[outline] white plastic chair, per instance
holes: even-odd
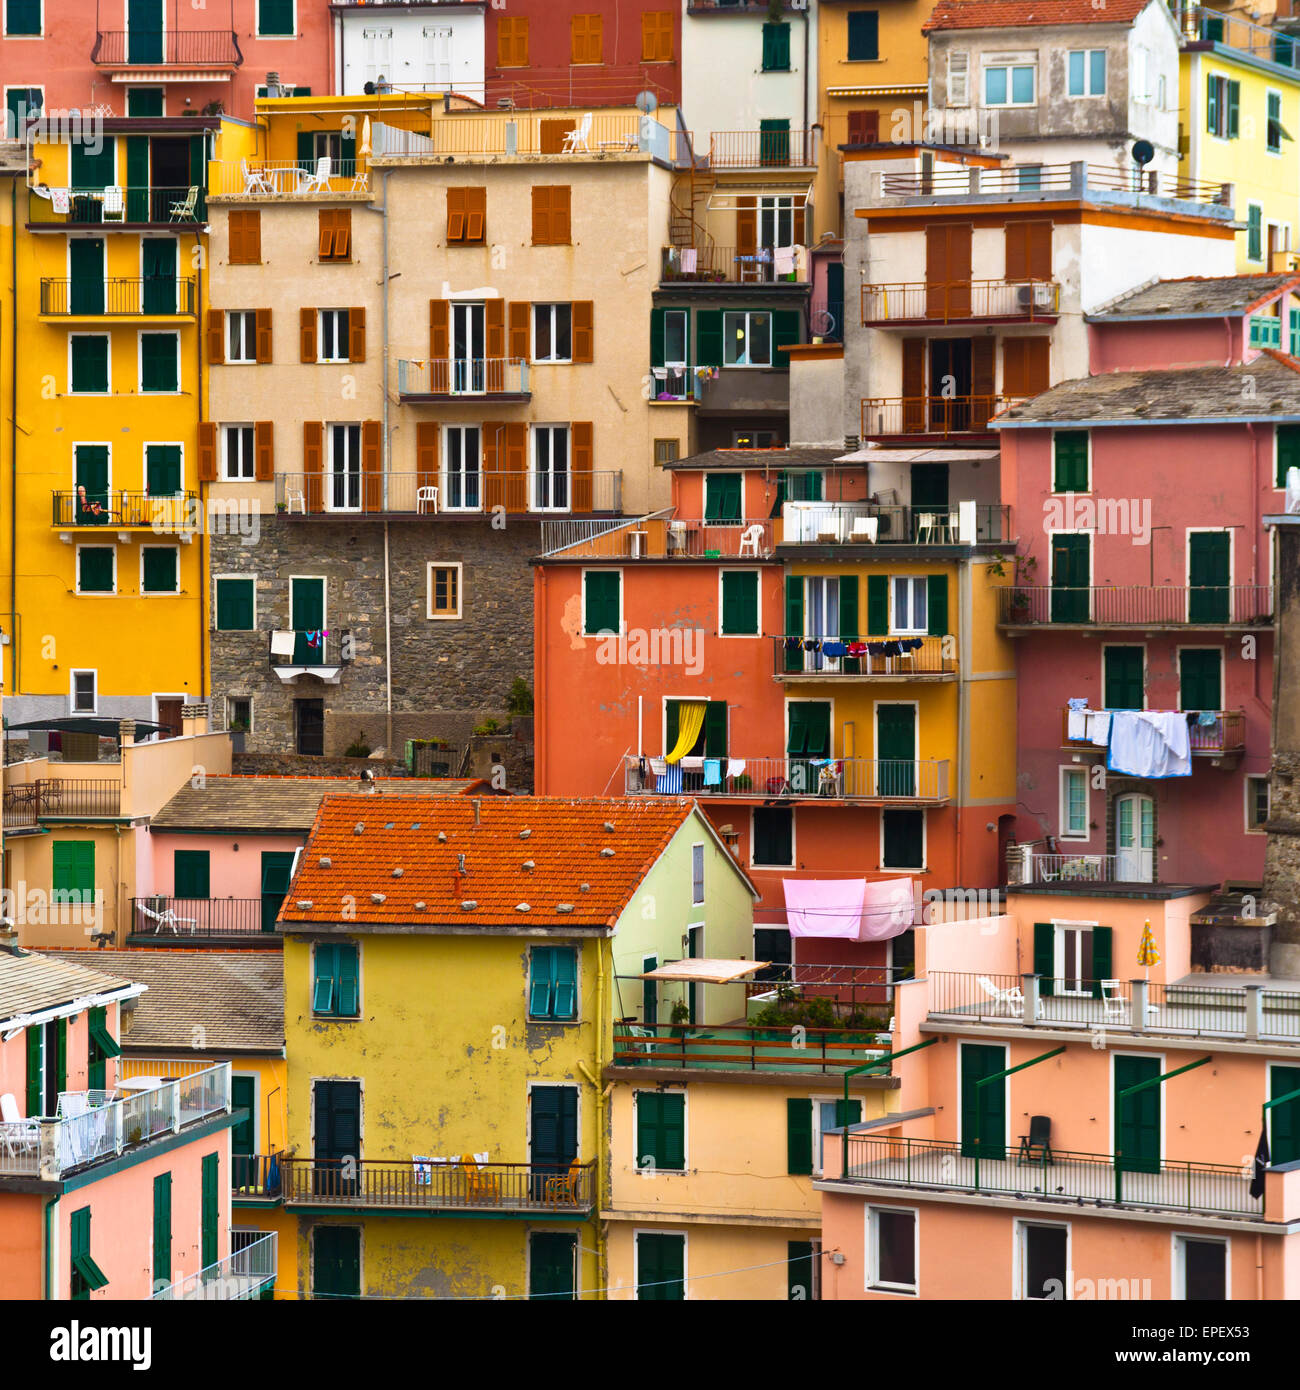
[[[321,156],[317,161],[315,173],[300,172],[297,192],[302,193],[328,191],[331,177],[332,161],[331,156]]]
[[[749,555],[757,559],[760,555],[760,548],[764,533],[764,529],[761,523],[757,523],[747,528],[742,534],[740,539],[738,554],[742,557]]]
[[[593,113],[589,112],[584,114],[579,125],[565,133],[562,149],[562,153],[571,154],[580,151],[590,153],[588,142],[593,122]]]
[[[119,186],[106,186],[103,191],[102,208],[102,220],[106,222],[113,221],[124,222],[124,196],[123,189]]]
[[[433,514],[437,514],[438,488],[434,486],[422,486],[417,489],[417,514],[426,514],[431,510]]]
[[[136,907],[145,917],[154,922],[156,934],[161,934],[164,929],[169,930],[175,935],[179,935],[179,928],[183,924],[188,926],[192,935],[197,925],[197,919],[179,918],[171,907],[166,908],[160,912],[146,906],[143,902],[139,902]]]
[[[291,513],[296,502],[302,514],[306,516],[305,490],[301,489],[286,489],[286,507],[287,513]]]
[[[1128,1018],[1130,1011],[1129,1001],[1123,997],[1121,981],[1117,979],[1101,980],[1100,985],[1104,1016],[1108,1020],[1122,1021]],[[1146,1011],[1148,1019],[1158,1017],[1159,1009],[1156,1004],[1146,1003]]]
[[[994,1001],[995,1013],[1000,1013],[1005,1009],[1010,1017],[1023,1018],[1024,1001],[1021,989],[1017,986],[1002,990],[988,976],[979,976],[976,981],[986,995]]]
[[[31,1156],[40,1150],[40,1121],[34,1117],[22,1117],[16,1098],[11,1092],[0,1095],[0,1149],[7,1158],[14,1159]]]
[[[850,540],[856,542],[863,542],[875,544],[877,540],[879,519],[875,517],[858,516],[854,520]]]
[[[241,160],[241,171],[243,179],[245,193],[265,194],[269,195],[275,193],[275,188],[263,169],[250,166],[247,160]]]

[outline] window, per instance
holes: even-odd
[[[571,243],[571,188],[567,185],[535,185],[532,190],[532,241],[534,245],[564,245]]]
[[[1177,1300],[1196,1301],[1226,1301],[1228,1297],[1228,1277],[1229,1241],[1221,1239],[1175,1235],[1175,1270],[1173,1298]]]
[[[91,1206],[86,1206],[72,1212],[70,1222],[71,1245],[70,1250],[70,1298],[75,1301],[88,1301],[91,1293],[106,1286],[109,1281],[92,1257],[90,1251]]]
[[[683,1301],[685,1297],[685,1272],[686,1238],[685,1234],[637,1231],[635,1238],[635,1265],[636,1297],[638,1301]]]
[[[794,810],[790,807],[755,807],[752,814],[751,863],[752,867],[794,867]]]
[[[890,628],[891,633],[905,634],[928,633],[928,616],[929,576],[894,576],[892,580],[892,618]]]
[[[760,632],[759,599],[759,575],[757,571],[723,569],[720,578],[721,595],[720,608],[721,612],[720,633],[724,636],[758,636]]]
[[[1016,167],[1018,191],[1037,191],[1041,189],[1042,179],[1042,164],[1027,164]]]
[[[216,577],[215,582],[215,626],[218,631],[250,631],[255,629],[255,580],[251,577]]]
[[[1223,651],[1219,648],[1181,648],[1178,653],[1179,687],[1179,708],[1184,711],[1217,711],[1223,708]],[[1197,743],[1193,736],[1193,746]]]
[[[1036,104],[1035,87],[1036,68],[1031,65],[1007,65],[985,66],[985,106],[1026,106]]]
[[[351,261],[351,209],[324,209],[319,212],[319,260],[323,263],[343,263]]]
[[[917,1293],[916,1226],[916,1211],[900,1208],[869,1207],[866,1214],[868,1263],[867,1289],[912,1293]]]
[[[224,476],[227,480],[252,479],[255,475],[255,427],[251,424],[240,424],[222,426],[223,438]]]
[[[948,104],[953,107],[966,107],[970,105],[970,83],[969,79],[970,55],[967,50],[949,50],[947,58]]]
[[[621,632],[622,616],[621,570],[588,570],[583,572],[583,635]]]
[[[1057,493],[1081,493],[1090,491],[1089,468],[1089,431],[1056,431],[1053,437],[1053,491]]]
[[[111,594],[115,592],[115,547],[77,546],[77,574],[76,591],[80,594],[103,593]]]
[[[497,63],[498,67],[527,67],[529,62],[529,21],[527,17],[503,18],[498,19],[498,44]]]
[[[762,71],[790,71],[790,25],[784,21],[775,23],[765,23],[762,27]]]
[[[341,363],[350,361],[350,311],[346,309],[323,310],[318,311],[318,363]]]
[[[732,447],[740,449],[760,449],[781,447],[781,436],[779,431],[760,429],[732,430]],[[781,477],[782,485],[786,478],[813,476],[820,482],[821,475],[788,475],[783,473]],[[810,497],[802,500],[820,500],[820,494],[816,497]],[[779,510],[774,509],[773,516],[779,515]]]
[[[70,393],[107,394],[110,388],[110,337],[106,335],[71,335],[70,340]]]
[[[227,364],[253,363],[257,362],[257,311],[227,312],[227,336],[225,358]]]
[[[182,446],[178,444],[146,444],[144,448],[146,491],[150,497],[175,497],[183,491],[183,457]]]
[[[916,809],[885,809],[881,811],[882,868],[899,869],[922,869],[924,865],[925,835],[925,811]]]
[[[603,16],[597,13],[574,15],[571,20],[571,63],[576,64],[600,64],[603,60]]]
[[[1207,132],[1220,138],[1235,139],[1239,134],[1240,82],[1211,74],[1207,77]]]
[[[313,971],[312,1012],[317,1015],[335,1017],[356,1017],[359,1012],[359,947],[353,943],[337,943],[317,942],[313,949]]]
[[[1019,1227],[1021,1280],[1020,1296],[1027,1300],[1060,1300],[1067,1297],[1069,1286],[1069,1227],[1065,1225],[1024,1223]]]
[[[362,433],[360,424],[331,424],[327,428],[328,449],[327,472],[328,488],[326,498],[327,511],[353,511],[361,508]]]
[[[1080,767],[1061,768],[1059,825],[1061,838],[1086,840],[1089,836],[1089,802],[1088,769]]]
[[[723,316],[724,366],[755,366],[770,367],[772,363],[772,315],[767,312],[725,312]]]
[[[180,592],[179,581],[179,548],[172,546],[141,546],[141,594],[176,594]]]
[[[95,713],[97,709],[97,673],[93,670],[74,670],[71,674],[70,709],[72,713]]]
[[[569,427],[560,425],[533,427],[533,458],[534,470],[532,508],[537,511],[561,511],[569,509]]]
[[[692,905],[703,905],[705,892],[705,846],[701,844],[692,845]]]
[[[486,187],[447,187],[447,240],[449,244],[483,244],[485,237]]]
[[[253,701],[251,697],[227,696],[226,705],[227,729],[233,731],[251,731],[253,727]]]
[[[1269,780],[1267,776],[1247,776],[1244,780],[1246,807],[1246,828],[1248,832],[1258,832],[1263,831],[1269,818],[1270,806],[1270,795]]]
[[[95,902],[95,846],[93,841],[78,841],[60,840],[51,845],[52,867],[51,885],[53,893],[59,895],[60,904],[87,905]]]
[[[533,1019],[542,1019],[558,1021],[577,1021],[577,950],[573,947],[534,947],[529,951],[528,1000],[528,1016]]]
[[[684,1171],[686,1166],[685,1139],[685,1094],[681,1092],[636,1091],[634,1095],[636,1132],[635,1165],[639,1172]]]
[[[428,567],[428,603],[427,618],[432,619],[461,619],[461,564],[441,565],[430,563]]]
[[[665,311],[662,319],[664,338],[663,357],[664,365],[668,367],[685,367],[688,362],[688,336],[689,314],[687,310],[674,309]]]
[[[737,472],[723,474],[711,473],[705,475],[705,521],[709,523],[740,523],[743,519],[743,475]]]
[[[1143,709],[1145,704],[1144,684],[1145,650],[1142,646],[1104,646],[1103,651],[1103,707],[1107,709]]]
[[[39,119],[43,111],[43,87],[7,86],[4,90],[4,124],[0,128],[0,138],[21,140],[24,136],[28,126]]]
[[[1253,347],[1270,348],[1281,348],[1281,318],[1276,314],[1250,315],[1248,323],[1249,345]]]
[[[140,391],[146,393],[177,393],[179,389],[179,335],[175,333],[140,333]]]
[[[654,462],[656,466],[662,466],[676,461],[680,456],[680,441],[676,439],[654,439]]]
[[[1269,90],[1267,94],[1267,112],[1266,147],[1269,153],[1280,154],[1282,140],[1291,138],[1282,125],[1282,97],[1279,91]]]
[[[824,1171],[824,1137],[829,1131],[861,1122],[861,1100],[848,1100],[847,1107],[843,1099],[814,1098],[811,1102],[811,1122],[812,1126],[811,1159],[813,1176],[820,1176]]]
[[[42,35],[42,0],[5,0],[5,33],[6,37],[37,36]]]
[[[1098,965],[1103,964],[1110,945],[1091,925],[1057,924],[1053,928],[1053,953],[1050,970],[1041,972],[1052,981],[1049,992],[1091,996],[1094,991],[1094,981],[1105,976],[1098,975]],[[1100,943],[1102,949],[1099,961],[1097,948]]]
[[[568,362],[572,360],[572,306],[567,303],[535,304],[533,308],[533,340],[532,357],[535,362]]]
[[[671,11],[656,11],[642,13],[642,62],[673,62],[673,31],[674,17]]]
[[[232,210],[229,214],[229,264],[234,265],[255,265],[261,263],[260,226],[260,209],[247,210]]]
[[[878,59],[878,13],[873,10],[857,10],[848,12],[848,46],[847,57],[849,61],[865,61]]]
[[[1251,203],[1248,207],[1247,224],[1247,259],[1254,262],[1262,262],[1264,258],[1263,246],[1262,209],[1260,205]]]
[[[127,89],[127,108],[126,113],[129,118],[161,118],[164,114],[165,93],[163,88],[155,87],[138,87]]]
[[[847,143],[853,145],[879,143],[879,111],[872,109],[854,109],[847,113],[848,132]]]
[[[1071,97],[1104,95],[1106,91],[1106,50],[1071,51],[1068,55],[1068,93]]]
[[[439,509],[446,511],[477,511],[480,506],[480,433],[479,427],[450,425],[446,427],[442,486],[443,491],[439,498]]]
[[[294,8],[294,0],[257,0],[257,36],[262,37],[292,37],[296,35]]]
[[[1278,488],[1284,488],[1286,484],[1286,475],[1290,468],[1300,467],[1300,425],[1280,425],[1275,428],[1275,442],[1276,460],[1275,483]],[[1292,354],[1300,351],[1300,341],[1296,341],[1296,334],[1293,330]]]

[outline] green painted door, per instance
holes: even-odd
[[[155,1176],[153,1184],[153,1290],[172,1283],[172,1178],[170,1172]]]
[[[255,1182],[254,1168],[256,1109],[256,1077],[244,1075],[231,1075],[231,1098],[232,1110],[245,1110],[245,1117],[231,1130],[232,1174],[232,1188],[239,1189],[248,1187]]]
[[[877,731],[878,791],[881,797],[910,797],[916,795],[916,707],[911,704],[877,703],[876,708]]]
[[[358,1299],[361,1293],[360,1228],[352,1226],[317,1226],[312,1235],[312,1297],[322,1299]]]
[[[814,1268],[814,1248],[811,1241],[787,1241],[788,1256],[787,1296],[790,1301],[809,1301],[815,1298]]]
[[[575,1280],[576,1236],[567,1233],[539,1231],[532,1233],[529,1243],[529,1300],[574,1300],[576,1295]]]
[[[261,857],[261,931],[274,933],[278,914],[288,889],[294,856],[292,852],[264,851]]]
[[[1000,1046],[979,1044],[961,1044],[961,1152],[963,1156],[1002,1160],[1006,1157],[1006,1080],[977,1088],[976,1082],[1006,1069],[1006,1049]]]
[[[831,704],[823,701],[796,701],[788,705],[788,726],[787,755],[789,759],[788,778],[792,792],[805,794],[815,792],[818,785],[818,771],[811,760],[824,760],[830,757],[831,743]]]
[[[1108,646],[1103,649],[1104,709],[1140,710],[1144,708],[1144,672],[1145,652],[1142,646]]]
[[[313,1082],[314,1139],[313,1157],[316,1165],[316,1187],[323,1195],[346,1196],[355,1191],[355,1177],[346,1174],[342,1165],[347,1158],[358,1160],[360,1156],[360,1082],[348,1080],[318,1080]]]
[[[177,241],[173,238],[145,238],[142,243],[143,289],[143,312],[147,314],[173,314],[177,312]]]
[[[1160,1167],[1161,1087],[1153,1085],[1122,1100],[1121,1093],[1129,1087],[1151,1080],[1160,1075],[1160,1062],[1156,1058],[1116,1055],[1114,1059],[1116,1166],[1125,1171],[1158,1172]]]
[[[306,633],[324,629],[325,599],[325,580],[320,578],[292,578],[291,583],[291,627],[296,634],[294,665],[322,665],[327,641],[322,637],[316,645],[309,644]]]
[[[1195,623],[1215,623],[1231,621],[1230,561],[1231,532],[1192,532],[1189,537],[1189,582],[1188,621]]]
[[[573,1086],[533,1086],[529,1092],[530,1112],[530,1162],[532,1170],[531,1184],[540,1196],[547,1178],[565,1174],[578,1153],[577,1112],[578,1089]]]
[[[203,1157],[201,1167],[201,1270],[217,1264],[219,1243],[219,1154],[213,1153]]]
[[[1270,1162],[1274,1165],[1300,1161],[1300,1097],[1267,1111],[1270,1117]],[[1270,1100],[1300,1090],[1300,1067],[1270,1066]]]
[[[107,445],[77,444],[74,448],[75,503],[74,516],[77,525],[106,525],[111,519],[109,488],[109,450]]]
[[[155,64],[163,62],[164,46],[163,0],[128,0],[127,11],[128,34],[127,47],[127,61],[131,64]]]
[[[150,444],[146,448],[146,490],[151,498],[174,497],[182,492],[183,474],[181,445]]]
[[[688,959],[701,958],[702,952],[703,926],[694,926],[687,929],[687,955]],[[698,986],[694,981],[687,985],[687,1001],[689,1013],[689,1021],[692,1025],[698,1022]]]
[[[1051,621],[1055,623],[1088,623],[1090,615],[1090,535],[1061,535],[1051,537]]]
[[[636,1235],[636,1266],[637,1300],[642,1301],[685,1301],[684,1269],[685,1236],[674,1234],[641,1232]]]
[[[1180,706],[1183,711],[1202,711],[1222,709],[1222,650],[1215,648],[1187,648],[1179,651]]]
[[[946,512],[949,506],[949,465],[944,463],[911,464],[911,504],[914,512],[924,510],[937,510]]]
[[[77,238],[69,240],[70,310],[74,315],[96,315],[105,313],[105,243],[101,238]]]

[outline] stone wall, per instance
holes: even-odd
[[[370,771],[376,777],[403,777],[407,771],[403,760],[326,757],[305,757],[290,753],[278,754],[245,753],[232,754],[232,772],[241,775],[334,776],[354,777],[359,781],[363,771]]]

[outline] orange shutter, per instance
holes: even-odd
[[[318,357],[317,346],[317,323],[316,310],[312,308],[300,308],[300,361],[304,363],[315,363]]]
[[[995,383],[995,344],[992,338],[972,338],[971,360],[972,399],[970,409],[971,428],[981,431],[996,410]]]
[[[563,186],[553,186],[551,193],[551,228],[553,244],[569,244],[571,240],[571,186]]]
[[[509,336],[509,356],[512,360],[521,361],[528,360],[530,355],[529,319],[531,306],[529,302],[511,301],[508,310]]]
[[[572,452],[571,466],[572,482],[571,511],[576,512],[589,512],[593,510],[593,422],[573,422],[571,426]]]
[[[1003,341],[1003,361],[1002,394],[1009,396],[1023,396],[1027,394],[1023,386],[1026,378],[1025,349],[1028,339],[1009,337]]]
[[[450,388],[450,370],[449,366],[450,350],[450,301],[443,299],[430,300],[430,389],[433,394],[446,394]]]
[[[572,304],[572,362],[577,363],[591,363],[594,359],[594,303],[590,301],[577,301]]]
[[[255,423],[254,429],[255,443],[255,478],[259,481],[270,481],[274,479],[273,421],[261,421]]]
[[[417,487],[437,486],[439,477],[439,425],[432,421],[419,421],[416,426],[416,453]]]
[[[256,309],[256,362],[260,364],[269,364],[272,360],[272,309]]]
[[[221,310],[209,309],[207,316],[207,331],[206,335],[208,360],[210,364],[224,364],[225,315]]]
[[[485,301],[485,338],[486,358],[491,359],[499,359],[505,357],[505,299],[493,298]]]
[[[575,124],[572,119],[542,119],[539,124],[539,152],[543,154],[562,154],[566,136],[575,129]]]
[[[503,438],[504,465],[505,503],[507,512],[526,512],[528,508],[527,447],[528,433],[527,425],[522,422],[511,422],[504,427]]]
[[[642,62],[671,62],[673,57],[673,16],[671,12],[658,11],[642,13]]]
[[[529,26],[527,16],[516,18],[501,18],[498,22],[498,67],[528,66],[528,48]]]
[[[466,219],[464,237],[466,243],[481,243],[485,236],[486,206],[486,187],[470,187],[464,189],[464,210]]]
[[[755,255],[757,242],[757,205],[755,196],[743,196],[738,199],[736,222],[737,232],[737,255]]]
[[[465,238],[465,189],[461,187],[448,187],[446,191],[447,211],[447,231],[446,236],[448,243],[462,242]]]
[[[349,362],[362,363],[366,361],[366,311],[364,307],[354,307],[349,309]]]
[[[1029,224],[1024,222],[1008,222],[1005,228],[1005,280],[1010,281],[1021,281],[1029,278]]]
[[[203,421],[198,425],[198,481],[203,482],[216,482],[218,477],[217,466],[217,435],[215,422]]]
[[[545,185],[534,185],[532,189],[532,240],[535,245],[550,244],[550,187]]]
[[[233,210],[229,215],[229,264],[261,264],[260,241],[260,210]]]
[[[1050,281],[1052,277],[1052,224],[1047,221],[1039,221],[1026,224],[1028,245],[1027,254],[1028,278],[1038,281]]]
[[[903,343],[902,390],[903,401],[902,406],[903,428],[905,432],[918,432],[923,430],[926,417],[924,376],[926,343],[924,339],[906,338]]]
[[[362,439],[363,511],[376,512],[383,510],[382,443],[381,421],[368,419],[362,423]]]
[[[481,430],[482,450],[483,496],[485,508],[489,509],[505,504],[505,483],[501,467],[501,449],[505,426],[500,422],[487,421],[483,423]]]
[[[306,421],[304,425],[303,468],[305,483],[306,504],[309,512],[316,513],[322,510],[322,484],[324,441],[322,422]]]
[[[1045,335],[1023,339],[1024,386],[1023,395],[1034,396],[1048,389],[1049,385],[1050,341]],[[1004,388],[1004,394],[1009,394]]]

